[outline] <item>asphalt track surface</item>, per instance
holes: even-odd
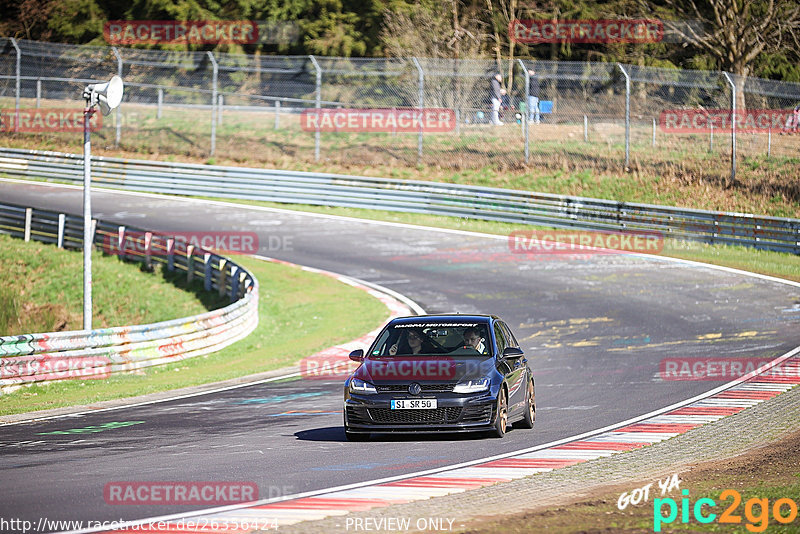
[[[333,271],[391,288],[420,303],[429,312],[494,313],[508,320],[535,372],[538,419],[534,430],[513,430],[501,440],[464,435],[385,437],[366,443],[346,442],[341,424],[342,391],[340,381],[296,380],[250,386],[191,398],[74,417],[0,427],[0,518],[101,520],[138,519],[204,508],[199,506],[114,506],[104,502],[103,485],[116,481],[253,481],[262,499],[425,470],[521,449],[610,425],[696,395],[727,381],[664,381],[659,378],[659,363],[666,358],[709,357],[770,358],[800,346],[800,287],[651,256],[597,255],[588,258],[542,257],[510,253],[506,240],[339,218],[94,191],[93,217],[165,232],[257,231],[262,255]],[[0,182],[0,201],[81,214],[81,190]],[[102,426],[108,430],[76,434],[52,434],[51,432]]]

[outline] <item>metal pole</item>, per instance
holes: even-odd
[[[736,87],[731,77],[727,72],[723,72],[723,74],[730,85],[732,90],[731,103],[731,137],[732,135],[731,144],[731,181],[735,180],[736,172],[736,115],[737,111],[736,106],[736,98],[737,96]]]
[[[767,157],[769,158],[771,155],[771,128],[772,127],[768,128],[768,148]]]
[[[713,122],[710,122],[710,134],[709,151],[713,151],[713,141],[714,129]]]
[[[424,104],[424,72],[417,58],[412,56],[412,60],[418,72],[418,107],[421,114]],[[422,123],[420,119],[420,124],[418,136],[418,163],[422,163],[423,151],[423,137],[424,135]]]
[[[216,111],[217,95],[218,73],[218,65],[211,51],[208,51],[207,54],[212,64],[213,69],[212,78],[212,98],[211,103],[212,109],[211,132],[211,140],[210,155],[213,156],[215,152],[216,142]]]
[[[622,65],[618,63],[618,65],[625,78],[625,169],[629,169],[630,149],[630,77]]]
[[[41,94],[41,80],[42,79],[38,78],[36,84],[36,109],[40,108]]]
[[[280,117],[280,101],[276,99],[275,104],[275,118],[274,129],[277,130],[279,129]]]
[[[222,126],[223,118],[222,120],[224,101],[224,96],[219,94],[218,99],[217,123]]]
[[[157,105],[157,119],[160,119],[162,116],[163,93],[163,88],[159,88],[158,90]]]
[[[315,133],[315,161],[319,161],[320,157],[320,144],[319,115],[319,111],[321,108],[321,89],[322,71],[315,57],[312,55],[309,57],[316,71],[316,105],[315,105],[318,114],[316,123],[317,125]]]
[[[584,115],[584,141],[588,143],[588,119],[587,115]]]
[[[14,38],[10,38],[10,41],[15,50],[16,56],[15,88],[15,131],[18,129],[19,125],[20,101],[21,95],[21,51]]]
[[[529,118],[532,111],[529,107],[530,99],[530,75],[522,59],[518,59],[518,63],[523,70],[525,77],[525,109],[523,121],[524,135],[524,156],[526,165],[529,161],[530,152],[529,135]]]
[[[94,111],[91,106],[90,99],[87,99],[84,115],[84,176],[83,199],[83,260],[84,264],[83,281],[83,330],[92,330],[92,260],[91,256],[92,246],[91,201],[91,156],[90,133],[90,120]]]
[[[117,107],[115,111],[115,124],[116,128],[115,133],[115,146],[119,146],[121,138],[121,119],[120,114],[121,112],[120,107]],[[123,62],[121,56],[118,51],[116,47],[112,47],[112,51],[117,59],[117,74],[121,79],[123,75]]]
[[[656,120],[654,117],[652,120],[652,146],[655,147],[656,145]]]

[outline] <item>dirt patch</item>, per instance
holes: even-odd
[[[529,511],[512,516],[480,518],[472,521],[470,527],[462,532],[469,534],[523,533],[544,531],[555,533],[602,533],[613,532],[636,533],[653,532],[653,496],[661,495],[656,480],[639,480],[620,485],[604,486],[593,492],[593,498],[577,500],[567,505]],[[703,496],[709,496],[720,503],[720,492],[729,488],[742,492],[744,502],[748,489],[766,498],[770,491],[778,498],[785,497],[796,501],[800,484],[800,430],[781,441],[751,450],[738,456],[690,465],[675,466],[674,471],[681,478],[680,489],[690,489],[691,503]],[[644,486],[653,482],[652,494],[649,502],[619,510],[616,504],[621,494]],[[690,531],[730,531],[731,525],[722,525],[716,522],[705,525],[694,522],[681,526],[678,519],[674,524],[662,527],[665,532],[686,528]],[[677,490],[668,495],[677,500],[681,497]],[[744,518],[738,529],[744,531],[747,522]],[[790,526],[797,527],[797,519]]]

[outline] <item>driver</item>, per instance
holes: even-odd
[[[478,329],[474,327],[469,327],[464,331],[463,335],[465,344],[465,348],[473,348],[479,352],[483,354],[483,340]]]

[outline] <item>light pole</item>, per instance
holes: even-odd
[[[83,277],[83,330],[92,330],[92,294],[91,290],[92,280],[91,255],[93,236],[91,221],[91,160],[90,121],[91,117],[96,111],[95,106],[99,106],[101,113],[105,116],[120,105],[123,95],[123,82],[119,76],[113,76],[110,81],[102,84],[90,84],[84,89],[83,96],[86,101],[84,112],[84,178],[83,201],[84,228],[83,247],[84,270]]]

